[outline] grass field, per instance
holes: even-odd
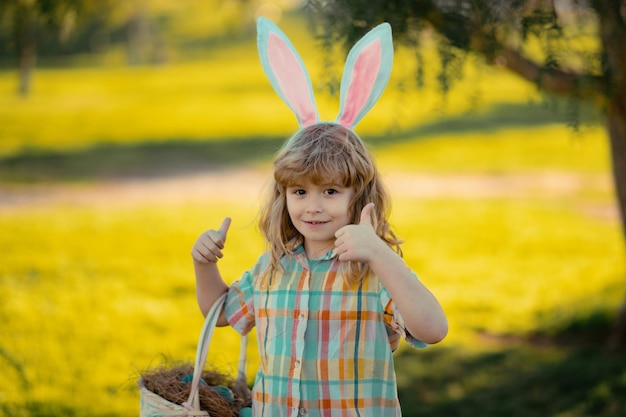
[[[193,359],[201,317],[196,306],[189,250],[200,231],[217,226],[225,215],[233,217],[226,256],[221,262],[224,276],[233,281],[256,260],[263,247],[254,225],[260,192],[245,186],[245,179],[262,183],[272,154],[296,122],[266,83],[250,43],[216,51],[206,60],[152,67],[79,68],[37,71],[33,96],[25,100],[11,96],[13,73],[0,73],[0,362],[0,414],[8,416],[136,416],[139,398],[134,386],[138,371],[166,359]],[[442,343],[420,352],[403,347],[396,355],[401,399],[406,416],[623,416],[626,412],[626,355],[606,349],[606,336],[624,294],[624,247],[611,186],[605,132],[592,124],[575,133],[562,125],[563,116],[541,105],[531,88],[496,70],[486,70],[461,84],[458,97],[443,100],[433,88],[414,93],[389,90],[358,130],[373,149],[394,198],[392,222],[403,239],[406,260],[440,299],[450,319],[450,336]],[[219,329],[211,349],[212,364],[234,371],[239,339],[231,329]],[[196,176],[239,175],[242,169],[254,172],[242,180],[241,189],[198,185]],[[411,69],[399,51],[400,70],[391,82],[396,86],[406,81],[401,68]],[[320,102],[327,119],[336,111],[331,98],[321,95]],[[248,377],[251,381],[258,361],[252,342]],[[472,112],[471,94],[480,94],[482,105]],[[168,180],[176,181],[171,193],[164,186]]]

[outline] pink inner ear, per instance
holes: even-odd
[[[352,127],[355,120],[371,95],[381,64],[382,54],[382,48],[380,39],[376,39],[359,53],[354,65],[351,76],[351,82],[345,96],[343,112],[338,122],[342,125]]]
[[[275,75],[280,91],[287,103],[296,114],[302,126],[307,126],[317,122],[317,116],[312,98],[310,92],[310,83],[307,75],[304,69],[292,50],[283,39],[274,33],[270,33],[267,47],[269,63]]]

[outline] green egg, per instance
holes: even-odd
[[[246,408],[242,408],[239,413],[239,417],[252,417],[252,409],[249,407],[244,407]]]
[[[214,386],[213,388],[224,398],[230,401],[234,400],[234,397],[232,392],[228,387],[222,386]]]
[[[187,374],[182,377],[181,380],[182,383],[191,383],[193,380],[193,374]],[[208,384],[202,379],[199,380],[199,385],[208,386]]]

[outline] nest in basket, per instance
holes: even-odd
[[[203,370],[198,390],[199,396],[200,409],[208,412],[211,416],[220,417],[237,417],[243,407],[249,407],[250,392],[247,386],[239,381],[234,381],[232,377],[215,370]],[[141,383],[150,391],[171,402],[179,405],[188,400],[192,383],[193,365],[184,363],[171,366],[164,366],[152,368],[141,372],[140,379]]]

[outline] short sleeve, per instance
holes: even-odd
[[[253,296],[253,278],[251,273],[247,270],[239,281],[232,283],[228,291],[225,306],[225,316],[230,325],[238,332],[245,336],[255,325]]]
[[[403,318],[395,303],[386,289],[381,283],[380,285],[380,295],[381,301],[384,311],[385,324],[387,328],[388,335],[392,350],[395,351],[398,347],[401,338],[404,338],[408,344],[416,348],[424,348],[429,345],[419,340],[409,333],[405,326]]]

